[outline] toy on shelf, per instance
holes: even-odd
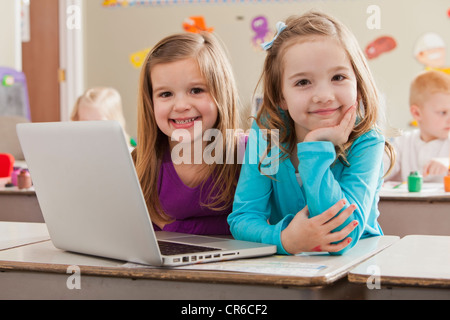
[[[32,187],[32,184],[31,177],[28,170],[23,168],[17,178],[18,187],[20,190],[24,189],[28,189]]]
[[[12,68],[0,66],[0,116],[13,116],[22,117],[31,120],[29,101],[26,77],[24,73],[13,69]]]
[[[18,177],[22,169],[21,167],[14,167],[11,176],[11,184],[14,186],[18,186]]]
[[[0,154],[0,178],[7,178],[11,177],[11,174],[13,170],[15,159],[12,154],[3,153],[5,154]]]

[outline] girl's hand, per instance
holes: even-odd
[[[335,146],[345,144],[348,140],[349,136],[353,129],[356,121],[356,106],[351,106],[347,111],[339,124],[335,126],[331,127],[325,127],[316,129],[309,132],[305,137],[304,142],[319,141],[328,141],[332,142]]]
[[[350,232],[352,232],[358,224],[358,221],[353,221],[340,231],[332,233],[331,231],[343,224],[347,218],[351,215],[357,206],[352,205],[345,209],[337,216],[338,212],[345,206],[345,200],[341,200],[330,208],[321,214],[312,218],[308,218],[308,208],[306,207],[299,212],[281,234],[281,241],[284,248],[289,254],[297,254],[303,252],[336,252],[341,250],[351,242],[352,238],[346,238]]]

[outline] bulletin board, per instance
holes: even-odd
[[[5,67],[0,67],[0,116],[17,116],[31,120],[29,106],[27,85],[25,75],[21,72]]]
[[[122,95],[128,132],[132,135],[136,135],[137,110],[136,110],[140,65],[148,50],[162,38],[168,35],[200,28],[210,29],[220,37],[227,47],[234,70],[243,105],[243,116],[250,114],[256,85],[261,73],[265,55],[258,44],[267,37],[271,37],[277,21],[284,20],[292,14],[300,14],[311,9],[321,10],[338,18],[352,30],[369,60],[369,65],[382,94],[384,110],[390,125],[395,128],[410,129],[411,118],[408,103],[410,81],[427,66],[417,58],[417,50],[430,45],[442,44],[444,58],[440,68],[449,70],[450,62],[450,52],[444,50],[450,43],[450,2],[446,0],[295,0],[135,0],[124,1],[112,0],[85,0],[85,71],[87,87],[108,85],[116,88]],[[427,40],[425,34],[434,34],[434,40]]]

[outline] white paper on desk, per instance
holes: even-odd
[[[293,262],[278,260],[280,261],[268,260],[269,261],[249,259],[250,260],[240,260],[224,262],[199,264],[179,267],[176,269],[199,270],[228,271],[234,272],[251,273],[275,275],[294,276],[312,276],[326,267],[325,265],[305,263]]]
[[[399,194],[410,194],[418,196],[431,195],[439,195],[444,193],[443,184],[441,183],[423,183],[422,187],[420,192],[414,193],[409,193],[407,183],[403,183],[399,182],[390,181],[384,183],[380,191],[380,195]]]

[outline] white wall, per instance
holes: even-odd
[[[20,0],[0,0],[0,66],[4,66],[14,68],[21,71],[22,65],[21,41],[20,32]]]
[[[216,32],[224,41],[229,50],[243,102],[248,105],[259,77],[264,59],[264,52],[255,50],[250,44],[250,40],[253,35],[250,25],[251,20],[258,15],[266,15],[272,30],[278,20],[283,20],[291,14],[304,12],[314,7],[334,15],[351,28],[363,48],[376,38],[385,35],[394,37],[398,43],[397,49],[373,59],[369,63],[380,90],[384,96],[387,108],[387,116],[391,125],[396,128],[409,129],[408,124],[412,119],[409,113],[408,99],[410,80],[425,67],[415,60],[413,51],[416,40],[425,32],[432,31],[440,33],[446,44],[450,45],[450,17],[446,16],[450,5],[449,0],[435,0],[431,1],[415,0],[297,0],[258,4],[254,2],[243,4],[213,4],[175,5],[150,7],[102,8],[99,1],[86,1],[85,60],[86,83],[88,87],[100,85],[109,85],[119,90],[123,96],[125,117],[130,134],[134,135],[136,128],[136,106],[139,71],[133,68],[129,61],[129,54],[150,47],[163,37],[176,32],[182,32],[182,22],[188,17],[198,15],[204,16],[208,27],[214,27]],[[379,7],[381,16],[380,27],[371,29],[366,25],[370,15],[367,11],[373,3]],[[450,49],[446,61],[450,68]]]

